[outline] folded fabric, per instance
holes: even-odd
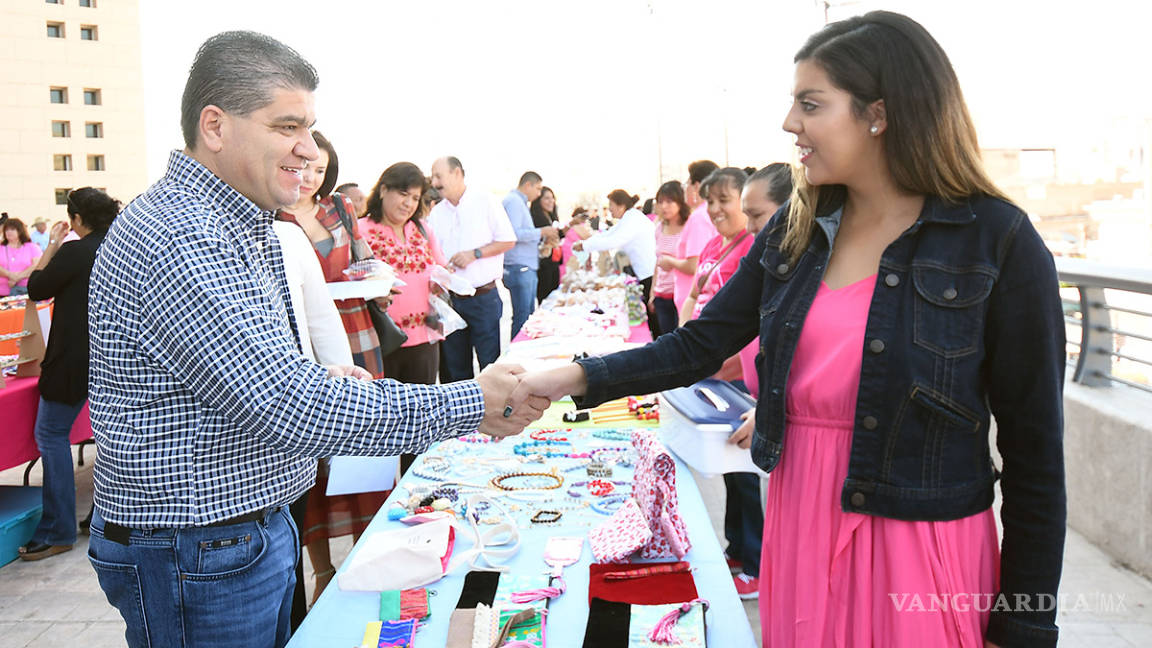
[[[380,617],[381,621],[390,621],[411,619],[422,620],[429,616],[428,593],[426,589],[396,590],[388,590],[381,592]]]
[[[375,533],[365,537],[347,567],[336,576],[340,589],[347,591],[378,591],[413,588],[434,582],[444,575],[454,546],[455,532],[449,520],[439,520],[411,527]]]
[[[601,562],[621,562],[637,551],[651,539],[653,534],[645,517],[634,498],[629,498],[612,516],[591,530],[588,535],[589,543],[595,558]]]
[[[416,621],[412,619],[403,621],[378,621],[367,624],[364,637],[360,648],[412,648],[416,627]]]
[[[698,596],[691,571],[668,571],[662,567],[675,566],[676,570],[685,563],[653,563],[601,564],[592,563],[589,569],[589,602],[596,598],[614,602],[644,604],[657,604],[674,603],[695,600]],[[624,579],[607,579],[608,574],[641,569],[653,572],[661,572]]]

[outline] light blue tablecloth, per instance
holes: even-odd
[[[731,576],[695,481],[686,466],[677,458],[677,490],[681,514],[687,524],[692,547],[684,559],[691,564],[698,594],[712,604],[706,615],[708,643],[715,648],[742,648],[756,645],[743,605],[736,593]],[[350,648],[360,645],[366,624],[379,618],[379,594],[372,592],[344,592],[334,579],[288,644],[290,648]],[[548,648],[582,647],[588,612],[589,565],[594,559],[586,541],[581,561],[564,569],[568,591],[550,603],[547,625]],[[460,570],[426,586],[435,595],[430,597],[431,617],[416,635],[415,648],[443,647],[446,640],[448,619],[458,600],[467,568],[462,566]],[[542,556],[547,537],[558,535],[587,535],[589,526],[557,525],[521,528],[521,549],[508,563],[515,573],[539,573],[547,569]],[[408,474],[367,529],[364,537],[375,532],[403,527],[400,522],[387,520],[386,510],[408,485],[433,483]],[[511,439],[499,444],[472,444],[468,454],[511,454],[515,441]],[[565,490],[571,482],[587,479],[583,471],[566,473]],[[457,536],[456,552],[471,548],[471,541]],[[577,445],[622,445],[589,439]],[[631,473],[617,467],[615,480]],[[342,563],[341,572],[351,561],[351,556]],[[428,454],[436,454],[435,446]]]

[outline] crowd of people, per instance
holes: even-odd
[[[388,165],[368,192],[341,179],[335,143],[311,129],[317,72],[292,49],[259,33],[230,31],[207,40],[195,57],[182,100],[184,150],[172,152],[164,179],[125,207],[91,187],[68,196],[69,226],[52,226],[42,247],[14,217],[4,222],[0,283],[6,293],[58,300],[43,376],[36,439],[45,458],[44,518],[22,555],[28,561],[67,551],[76,540],[66,433],[87,397],[100,454],[89,555],[108,599],[125,616],[128,645],[283,645],[304,610],[299,546],[311,556],[317,595],[333,577],[328,538],[361,533],[388,493],[326,496],[326,457],[350,455],[402,455],[402,470],[431,443],[476,431],[499,437],[517,434],[559,397],[572,394],[583,405],[686,385],[709,376],[730,380],[758,401],[732,438],[771,478],[764,503],[756,474],[725,474],[727,555],[740,596],[759,597],[764,645],[1054,646],[1054,612],[1025,606],[905,613],[889,603],[891,592],[1002,594],[1019,599],[1057,592],[1065,521],[1060,405],[1064,363],[1063,318],[1052,259],[1025,215],[992,184],[981,167],[975,133],[947,55],[920,25],[900,14],[874,12],[824,27],[797,52],[793,101],[783,125],[796,139],[800,163],[741,169],[699,159],[646,202],[623,188],[607,193],[607,214],[588,204],[561,221],[555,193],[538,172],[526,171],[501,201],[469,185],[462,160],[445,155],[424,170],[407,160]],[[643,286],[653,344],[535,374],[494,363],[501,351],[502,284],[509,294],[513,337],[570,268],[598,252],[623,253],[619,268]],[[369,258],[386,262],[405,285],[392,295],[332,301],[325,290]],[[436,299],[449,305],[468,326],[444,336]],[[998,542],[991,504],[997,479],[1003,492],[1003,542]],[[992,464],[987,432],[994,415],[1002,466]],[[61,245],[69,228],[79,240]]]

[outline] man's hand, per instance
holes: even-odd
[[[464,269],[465,268],[476,260],[475,253],[471,250],[458,252],[453,255],[449,261],[450,264],[460,269]]]
[[[520,376],[524,375],[524,371],[519,365],[493,364],[485,368],[477,378],[484,395],[485,407],[484,416],[479,427],[480,432],[498,438],[520,434],[526,426],[539,419],[551,403],[550,399],[540,396],[530,395],[516,403],[511,402],[511,394],[518,387]]]
[[[750,448],[755,425],[755,407],[740,415],[743,422],[739,428],[731,434],[727,441],[728,443],[737,445],[741,448],[746,449]]]
[[[373,376],[366,370],[358,366],[326,365],[326,367],[329,377],[350,377],[365,380],[373,380]]]

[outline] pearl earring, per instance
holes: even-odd
[[[870,128],[870,134],[875,135],[879,133],[879,127],[873,124]]]

